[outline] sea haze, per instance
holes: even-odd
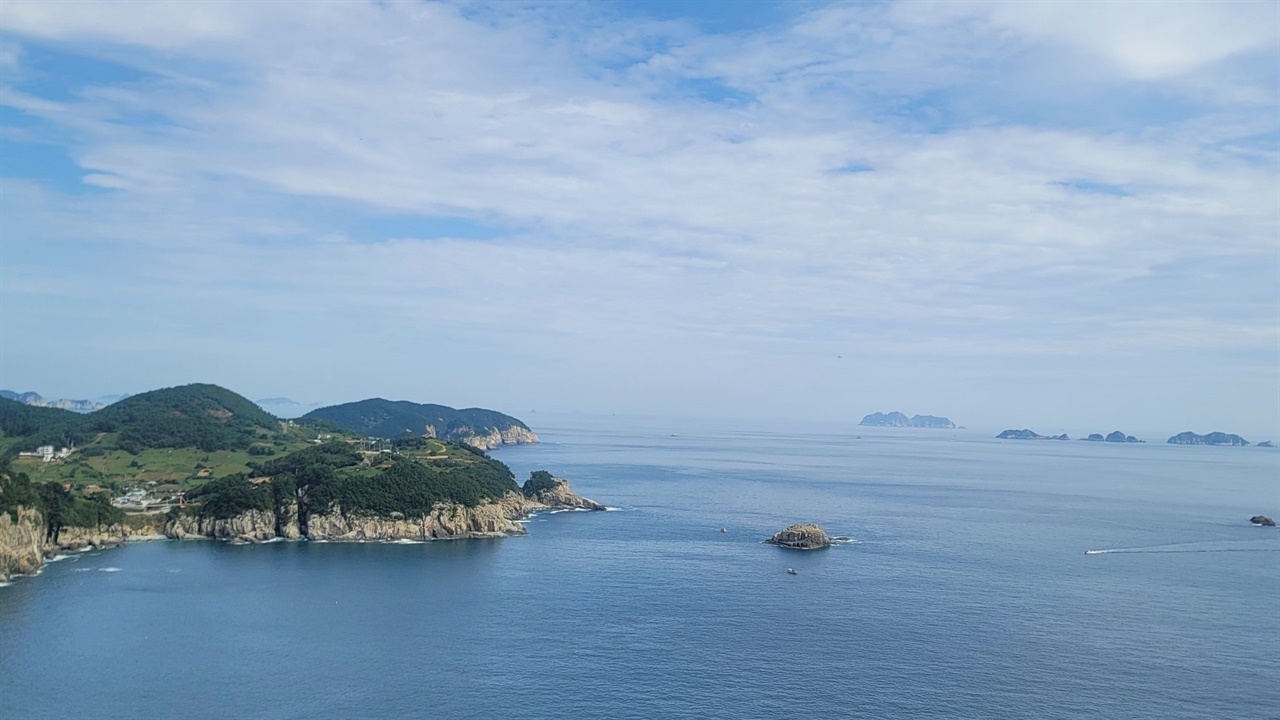
[[[457,718],[774,718],[783,716],[893,718],[1192,718],[1269,716],[1280,704],[1280,532],[1247,524],[1255,513],[1280,517],[1280,452],[1268,449],[1000,441],[968,431],[859,428],[716,427],[652,420],[579,421],[538,417],[542,444],[496,451],[521,479],[543,467],[571,480],[575,491],[620,509],[616,512],[543,514],[529,520],[529,537],[416,545],[304,543],[235,546],[212,542],[153,543],[75,555],[0,590],[0,716],[30,718],[285,718],[427,716]],[[803,520],[857,541],[809,554],[759,544],[771,533]]]

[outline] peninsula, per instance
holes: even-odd
[[[495,411],[478,408],[457,410],[446,406],[371,398],[366,400],[320,408],[302,415],[302,420],[327,421],[347,431],[363,436],[387,439],[395,439],[407,434],[460,442],[487,450],[503,445],[537,443],[539,439],[526,424],[515,418]]]
[[[0,399],[0,578],[37,571],[47,555],[70,549],[111,546],[138,539],[218,538],[237,542],[259,542],[278,538],[347,541],[431,540],[525,535],[520,520],[542,509],[603,510],[604,506],[573,493],[567,482],[545,471],[535,472],[521,487],[507,466],[487,455],[477,444],[406,434],[390,440],[360,436],[324,420],[281,421],[240,395],[214,385],[190,385],[142,393],[87,415]]]

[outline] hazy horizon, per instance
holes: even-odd
[[[64,4],[10,0],[0,15],[0,389],[83,400],[197,382],[215,383],[255,400],[276,397],[327,405],[373,397],[495,409],[532,423],[530,413],[855,422],[871,412],[942,415],[968,427],[1234,433],[1254,442],[1280,439],[1280,20],[1274,3],[705,3],[250,3]]]

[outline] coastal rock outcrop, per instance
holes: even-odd
[[[164,528],[166,519],[164,515],[156,515],[140,518],[141,522],[135,521],[131,524],[115,524],[91,527],[67,526],[60,528],[55,550],[75,551],[91,548],[99,548],[116,547],[135,540],[156,540],[165,539]]]
[[[299,536],[296,522],[287,525],[282,529],[278,523],[276,512],[253,510],[228,518],[203,517],[196,515],[178,515],[167,522],[163,530],[163,536],[173,539],[207,538],[248,542],[262,542],[279,537],[295,539]]]
[[[810,550],[830,547],[833,543],[824,530],[815,524],[795,524],[773,535],[770,539],[763,541],[764,543],[792,549]]]
[[[573,493],[565,480],[555,477],[555,484],[530,498],[513,491],[496,500],[485,500],[472,507],[454,503],[438,503],[427,516],[407,518],[399,513],[384,515],[345,512],[339,507],[329,508],[325,513],[309,513],[300,519],[296,503],[278,508],[279,516],[274,511],[251,511],[229,518],[214,518],[180,514],[169,519],[163,528],[163,536],[174,539],[212,538],[240,542],[263,542],[278,538],[295,539],[302,537],[317,541],[385,541],[406,540],[421,541],[478,538],[498,538],[524,535],[528,532],[519,521],[540,510],[572,509],[605,510],[605,506]]]
[[[0,512],[0,582],[8,581],[13,575],[27,575],[36,572],[43,566],[45,559],[45,525],[39,512],[19,505],[14,512],[16,519],[7,512]]]
[[[1266,527],[1276,527],[1278,523],[1266,516],[1259,515],[1250,518],[1250,522],[1255,525]]]
[[[322,515],[311,515],[307,521],[306,538],[313,540],[350,541],[385,540],[412,540],[419,541],[474,538],[495,538],[525,535],[526,529],[518,521],[540,507],[516,493],[509,493],[495,502],[482,502],[472,508],[451,503],[438,504],[429,515],[417,518],[396,517],[397,513],[391,516],[347,515],[336,509]]]
[[[1248,446],[1250,443],[1239,435],[1220,432],[1213,432],[1203,435],[1188,431],[1169,438],[1167,442],[1169,444],[1210,445],[1237,446]]]
[[[532,499],[550,509],[580,509],[596,511],[604,511],[607,507],[592,500],[573,493],[568,482],[562,478],[553,477],[554,485],[550,488],[537,491]]]
[[[482,434],[475,434],[465,437],[461,441],[466,444],[481,450],[489,450],[505,445],[538,443],[539,439],[537,435],[527,428],[513,425],[505,428],[492,428]]]

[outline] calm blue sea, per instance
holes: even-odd
[[[544,468],[570,479],[575,489],[620,511],[536,515],[525,538],[416,545],[155,543],[77,555],[0,590],[0,717],[9,718],[1038,718],[1275,718],[1280,711],[1280,533],[1247,524],[1254,513],[1280,518],[1280,450],[998,440],[970,431],[750,427],[610,418],[587,421],[534,418],[544,444],[495,452],[520,478]],[[812,521],[858,542],[807,554],[761,545],[760,540],[796,521]]]

